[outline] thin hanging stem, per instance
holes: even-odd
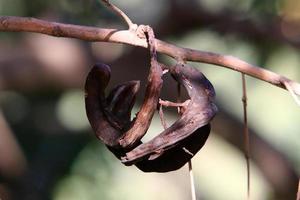
[[[192,168],[192,164],[191,159],[188,163],[189,171],[190,180],[191,192],[192,196],[192,200],[196,200],[196,192],[195,188],[194,177]]]
[[[247,96],[245,73],[240,73],[242,74],[242,86],[243,94],[242,98],[243,106],[244,126],[244,149],[245,147],[244,152],[246,161],[247,169],[247,199],[249,200],[250,198],[250,149],[249,145],[250,141],[248,127],[247,107]]]
[[[297,105],[300,106],[300,101],[297,95],[294,91],[292,87],[288,81],[286,82],[284,82],[284,84],[286,88],[290,93]]]
[[[192,162],[190,159],[188,163],[189,176],[190,180],[190,184],[191,190],[192,200],[196,200],[196,192],[195,188],[194,177],[192,167]],[[180,102],[181,92],[181,86],[178,82],[177,87],[177,102]],[[180,113],[180,107],[178,107],[178,113]],[[183,150],[185,150],[184,148]]]
[[[296,200],[300,200],[300,180],[299,178],[298,189]]]
[[[192,169],[192,164],[191,159],[188,163],[189,174],[190,180],[190,184],[191,190],[192,200],[196,200],[196,193],[194,181],[194,177]],[[167,129],[168,126],[165,119],[162,105],[161,103],[159,106],[159,115],[161,122],[162,125],[164,129]],[[181,92],[181,87],[179,83],[177,85],[177,101],[179,104],[180,100]],[[184,148],[182,149],[188,153],[190,153],[189,151]],[[176,107],[178,108],[178,113],[180,113],[180,107]],[[193,154],[192,155],[193,157]]]

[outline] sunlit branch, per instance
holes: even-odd
[[[52,22],[34,18],[7,16],[0,16],[0,31],[11,32],[29,32],[40,33],[58,37],[63,37],[74,38],[86,41],[120,43],[147,48],[147,44],[146,39],[139,38],[134,31],[100,28]],[[212,64],[238,71],[258,79],[262,80],[279,87],[286,89],[286,83],[288,83],[290,87],[290,91],[297,95],[300,95],[300,84],[285,77],[270,71],[248,63],[238,58],[229,55],[225,55],[209,52],[191,49],[181,47],[156,39],[157,51],[179,60],[198,62]]]

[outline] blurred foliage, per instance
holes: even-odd
[[[85,104],[84,103],[84,96],[82,91],[70,90],[72,91],[65,92],[58,102],[57,107],[57,116],[59,120],[64,126],[65,127],[73,131],[79,131],[87,129],[89,126],[88,120],[86,118],[81,117],[85,115],[85,107],[81,105]],[[76,110],[76,113],[74,113],[74,110]]]
[[[272,1],[268,0],[253,0],[251,4],[251,9],[255,11],[258,15],[266,17],[268,16],[273,17],[271,16],[277,15],[279,10],[282,5],[281,5],[284,0],[276,0]]]
[[[203,6],[210,11],[215,12],[216,12],[224,10],[229,10],[243,12],[248,10],[250,6],[253,1],[248,1],[230,0],[198,0],[199,4]],[[231,6],[234,5],[236,6]]]
[[[1,88],[0,105],[6,119],[28,162],[27,170],[23,175],[12,180],[1,173],[0,198],[7,199],[52,199],[59,200],[72,199],[76,200],[105,199],[109,200],[120,199],[190,199],[188,176],[186,167],[178,171],[164,174],[146,174],[139,171],[134,167],[125,167],[93,136],[85,115],[83,86],[85,76],[91,63],[99,60],[116,64],[119,68],[113,70],[113,84],[134,74],[138,75],[147,73],[147,67],[126,68],[122,60],[133,62],[141,60],[148,65],[146,57],[133,55],[134,49],[121,45],[102,43],[89,43],[60,38],[56,39],[34,34],[14,33],[0,33],[0,73],[0,84]],[[297,27],[287,34],[283,34],[290,42],[269,39],[267,35],[263,39],[250,38],[242,32],[229,33],[225,34],[214,29],[214,25],[188,27],[186,30],[185,24],[180,24],[181,35],[174,33],[164,36],[163,40],[170,41],[180,46],[236,56],[250,63],[262,66],[296,80],[300,81],[300,69],[299,48],[292,43],[297,35]],[[296,172],[300,174],[300,149],[299,126],[300,111],[287,92],[258,80],[247,77],[248,91],[249,125],[254,132],[285,156]],[[272,23],[282,16],[292,16],[294,20],[299,7],[290,0],[254,0],[240,1],[236,0],[154,1],[141,0],[119,1],[114,2],[127,13],[135,23],[150,24],[158,27],[163,19],[166,27],[177,19],[169,16],[175,3],[188,10],[189,3],[194,6],[198,6],[216,15],[220,13],[236,14],[236,20],[251,19],[258,28],[266,22]],[[244,199],[246,192],[246,176],[243,152],[216,133],[212,133],[206,145],[193,160],[198,196],[202,199]],[[65,0],[44,1],[38,0],[0,0],[0,15],[30,16],[61,22],[112,28],[126,26],[118,17],[96,0],[81,0],[77,1]],[[190,63],[203,71],[215,86],[218,105],[222,111],[229,113],[236,123],[242,123],[241,84],[241,75],[226,69],[209,65]],[[253,199],[281,199],[256,163],[252,162],[251,179],[251,192]],[[154,117],[153,123],[144,141],[146,141],[162,130],[158,117]],[[170,125],[176,118],[175,110],[167,110],[167,117]],[[167,63],[172,63],[171,58],[161,57]],[[15,74],[14,78],[5,78],[5,75]],[[171,96],[173,90],[164,89]],[[139,110],[136,105],[132,115]],[[231,135],[241,135],[234,131]],[[31,78],[27,73],[34,74]],[[139,97],[138,104],[143,99]]]

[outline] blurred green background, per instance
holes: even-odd
[[[149,67],[148,50],[124,45],[104,43],[91,43],[72,39],[56,38],[39,34],[0,32],[0,39],[0,130],[0,200],[18,199],[33,200],[47,199],[60,200],[115,200],[119,199],[168,200],[191,199],[189,184],[188,170],[186,166],[177,171],[163,174],[152,173],[146,174],[133,167],[125,167],[94,137],[85,115],[83,87],[85,78],[93,63],[100,61],[112,65],[112,79],[109,88],[121,82],[134,79],[141,80],[144,86]],[[180,0],[135,0],[119,1],[112,1],[127,13],[136,24],[149,24],[153,27],[158,38],[181,46],[236,56],[250,63],[261,66],[300,82],[300,2],[291,0],[190,0],[186,1]],[[249,120],[251,139],[251,195],[253,200],[284,200],[295,199],[300,168],[300,109],[296,105],[288,92],[247,76]],[[242,96],[241,73],[210,65],[195,63],[189,63],[204,72],[214,85],[217,93],[217,103],[220,111],[212,123],[212,132],[206,144],[193,160],[197,197],[202,200],[238,200],[246,198],[246,166],[243,151]],[[0,15],[30,16],[57,22],[96,26],[106,28],[127,28],[118,17],[96,0],[45,0],[0,0]],[[166,75],[162,98],[171,100],[176,97],[174,82]],[[148,140],[163,129],[156,115],[146,139]],[[166,112],[169,124],[176,119],[176,111],[171,109]],[[143,98],[144,87],[141,88],[133,114],[137,111]],[[165,56],[160,56],[162,62],[173,64],[175,62]]]

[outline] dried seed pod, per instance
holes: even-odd
[[[106,99],[107,107],[107,111],[110,116],[114,118],[114,119],[113,123],[117,122],[118,126],[122,130],[126,129],[125,128],[130,126],[131,120],[131,111],[134,105],[135,99],[140,86],[140,81],[128,81],[128,82],[115,86],[111,91],[109,95]]]
[[[101,63],[98,63],[92,68],[87,77],[85,85],[85,100],[86,110],[87,116],[92,127],[97,137],[107,145],[110,147],[119,148],[119,140],[122,135],[122,130],[125,125],[130,123],[130,116],[132,107],[134,103],[136,94],[139,88],[139,81],[131,81],[124,84],[120,85],[113,89],[108,98],[105,98],[105,88],[107,87],[110,77],[110,70],[109,66]]]
[[[191,136],[200,128],[208,125],[217,112],[217,108],[214,102],[215,92],[213,86],[205,76],[199,70],[187,65],[177,65],[171,68],[170,67],[170,72],[176,81],[185,87],[190,98],[184,105],[183,103],[184,110],[180,118],[172,125],[157,136],[148,142],[140,145],[131,151],[127,153],[125,157],[122,157],[122,162],[127,165],[133,164],[146,158],[149,160],[161,157],[164,152],[181,144],[182,141]]]
[[[212,85],[201,72],[189,66],[177,65],[169,70],[175,80],[185,87],[191,99],[182,104],[182,116],[170,127],[149,142],[143,144],[140,140],[146,133],[150,125],[153,115],[158,103],[158,99],[162,85],[162,66],[157,61],[154,33],[150,27],[146,26],[143,30],[146,34],[149,43],[151,59],[151,66],[144,101],[139,112],[134,120],[130,122],[130,116],[131,112],[139,86],[139,81],[132,81],[119,85],[113,89],[106,99],[105,96],[105,90],[110,78],[110,70],[108,66],[104,64],[98,64],[94,66],[88,75],[85,87],[86,95],[85,99],[87,116],[96,135],[113,153],[127,165],[135,164],[139,169],[145,172],[165,172],[178,169],[191,159],[201,148],[204,144],[210,132],[210,127],[209,123],[217,111],[217,109],[213,102],[215,93]],[[175,104],[170,102],[161,102],[165,104]]]
[[[214,90],[212,86],[202,73],[188,66],[184,67],[180,66],[176,66],[169,71],[179,83],[185,86],[191,99],[184,104],[185,108],[180,119],[167,129],[148,143],[142,144],[140,140],[132,148],[124,148],[118,145],[118,141],[129,127],[133,127],[129,124],[136,121],[130,122],[130,114],[139,86],[139,81],[132,81],[119,85],[112,90],[106,99],[105,96],[105,88],[109,80],[110,75],[110,71],[107,65],[99,64],[94,66],[88,76],[86,83],[86,107],[89,120],[98,138],[103,141],[112,152],[127,165],[134,164],[141,170],[145,172],[166,172],[176,170],[180,168],[192,158],[203,146],[209,134],[210,130],[209,122],[215,114],[217,109],[213,102],[214,98]],[[134,155],[134,159],[130,160],[128,156]],[[126,155],[128,160],[123,160]],[[164,141],[166,143],[158,143]]]
[[[134,164],[142,171],[147,172],[167,172],[176,170],[182,167],[202,148],[206,141],[209,135],[210,131],[210,125],[208,124],[198,129],[194,132],[188,137],[181,141],[175,146],[165,151],[156,158],[149,160],[150,156],[142,158],[144,159]]]
[[[86,99],[85,97],[87,115],[94,131],[99,139],[103,141],[112,152],[119,158],[125,155],[125,153],[139,145],[141,143],[140,139],[145,135],[150,125],[154,113],[156,109],[160,92],[162,85],[162,80],[161,78],[163,74],[161,66],[157,61],[155,42],[153,30],[147,26],[143,26],[143,31],[145,31],[149,43],[151,59],[151,64],[144,101],[139,112],[134,120],[130,124],[130,112],[132,108],[137,90],[137,88],[128,86],[127,87],[123,84],[116,87],[107,98],[105,98],[104,91],[108,83],[110,76],[110,70],[108,66],[104,64],[99,64],[94,67],[88,75],[85,88],[86,94]]]

